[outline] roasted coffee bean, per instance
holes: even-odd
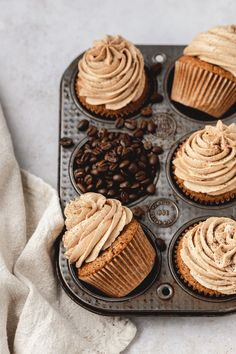
[[[104,151],[110,150],[112,146],[112,144],[108,142],[106,142],[101,145],[101,149]]]
[[[107,195],[107,189],[105,188],[101,188],[103,189],[98,189],[98,193],[102,194],[103,195]]]
[[[158,164],[159,160],[157,156],[158,155],[152,154],[151,153],[149,157],[149,161],[150,165],[152,165],[156,166]]]
[[[145,131],[146,131],[147,127],[148,121],[144,120],[141,120],[139,124],[139,128]]]
[[[94,185],[93,184],[89,184],[87,187],[87,191],[92,191],[94,189]]]
[[[122,191],[120,197],[121,195],[121,201],[125,204],[127,204],[129,201],[129,194],[126,192]]]
[[[76,178],[83,177],[85,172],[85,170],[80,168],[78,170],[77,168],[74,172],[75,179]]]
[[[92,175],[86,175],[84,179],[84,180],[87,186],[88,185],[92,184],[93,179]]]
[[[140,182],[141,187],[142,186],[149,185],[151,182],[149,178],[147,178],[145,179],[141,181]]]
[[[73,140],[72,139],[67,137],[64,137],[59,140],[59,144],[65,148],[69,148],[73,146],[74,144]]]
[[[109,170],[111,171],[115,171],[117,169],[118,165],[117,163],[110,163],[109,166]]]
[[[120,174],[117,174],[113,176],[113,181],[120,183],[122,183],[124,181],[124,177]]]
[[[130,185],[131,184],[127,181],[125,181],[120,184],[120,188],[125,189],[129,187]]]
[[[93,136],[97,135],[97,131],[98,131],[96,127],[91,125],[88,129],[87,131],[87,135],[90,137],[95,137]]]
[[[165,251],[167,247],[165,241],[161,238],[156,238],[156,239],[155,241],[158,248],[161,252]]]
[[[119,166],[121,169],[125,168],[129,166],[130,162],[129,160],[123,160],[119,165]]]
[[[156,190],[156,188],[154,184],[152,183],[153,184],[149,184],[146,189],[147,193],[150,194],[154,194]]]
[[[97,176],[99,175],[99,173],[98,169],[92,169],[91,172],[92,175]]]
[[[85,186],[81,183],[77,183],[77,185],[79,189],[82,193],[86,193],[87,190]]]
[[[87,119],[83,119],[78,123],[77,127],[79,131],[86,131],[89,127],[89,121]]]
[[[139,183],[135,183],[131,185],[130,188],[131,189],[137,189],[141,186],[140,185]]]
[[[153,133],[155,132],[157,127],[155,123],[151,120],[151,121],[148,122],[147,129],[148,132]]]
[[[142,138],[144,134],[143,130],[141,129],[136,129],[133,134],[134,136],[135,137]]]
[[[144,162],[140,161],[139,160],[138,165],[141,169],[145,169],[146,168],[146,164]]]
[[[133,163],[132,162],[129,166],[129,168],[128,168],[131,173],[134,174],[138,171],[138,167],[137,164]]]
[[[103,184],[103,183],[102,179],[98,179],[96,183],[96,189],[100,189],[100,188]]]
[[[112,189],[109,189],[107,193],[107,196],[111,198],[115,196],[116,195],[116,191]]]
[[[153,113],[152,108],[153,107],[148,106],[143,108],[142,107],[141,114],[141,115],[145,117],[149,117],[152,116]]]
[[[103,140],[106,140],[106,138],[108,134],[108,130],[105,128],[101,128],[98,132],[98,136],[99,138],[103,138]]]
[[[137,125],[136,121],[132,120],[126,120],[124,124],[127,129],[131,130],[135,130],[137,126]]]
[[[162,147],[158,146],[153,146],[152,151],[154,153],[158,154],[162,154],[164,152]]]
[[[162,64],[160,63],[154,63],[153,65],[152,63],[150,70],[151,68],[151,72],[155,75],[159,75],[161,73],[162,69]]]
[[[156,92],[157,93],[153,93],[150,98],[151,103],[161,103],[163,100],[163,95],[160,94]]]
[[[144,149],[149,152],[152,150],[152,146],[153,147],[151,142],[147,141],[145,142],[144,143]]]
[[[125,122],[123,118],[117,118],[115,122],[115,127],[119,129],[123,127]]]
[[[144,180],[145,178],[146,180],[146,175],[144,171],[138,171],[135,175],[136,180],[139,181],[139,182]]]
[[[135,218],[141,219],[145,214],[145,212],[143,208],[139,207],[135,207],[131,209]]]

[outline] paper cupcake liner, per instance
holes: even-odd
[[[179,279],[183,285],[183,286],[187,286],[191,291],[198,295],[203,296],[209,299],[210,298],[215,299],[232,297],[231,295],[227,295],[205,287],[196,281],[192,276],[187,266],[185,265],[184,264],[184,269],[181,269],[179,258],[181,257],[179,253],[180,252],[181,242],[182,239],[186,233],[198,224],[199,223],[196,223],[184,230],[178,238],[175,243],[174,250],[173,249],[174,254],[173,255],[174,263]],[[183,263],[183,261],[180,262]]]
[[[135,235],[125,248],[106,265],[102,268],[94,273],[83,277],[78,277],[82,280],[92,285],[106,294],[112,297],[122,297],[127,295],[139,285],[148,275],[151,271],[154,265],[156,254],[154,249],[148,240],[140,226],[139,225]]]
[[[101,117],[102,118],[110,120],[114,120],[118,118],[127,118],[131,115],[137,113],[147,102],[148,97],[150,96],[151,86],[150,80],[146,72],[146,77],[145,86],[142,94],[138,100],[134,102],[130,102],[128,105],[120,109],[116,110],[107,109],[106,110],[105,105],[92,105],[87,103],[86,101],[86,97],[84,96],[80,96],[78,87],[77,82],[77,78],[75,84],[75,89],[76,95],[82,106],[86,108],[89,111]]]
[[[205,62],[202,68],[200,59],[192,60],[182,56],[185,60],[181,61],[181,59],[176,61],[175,66],[174,78],[171,95],[172,100],[183,104],[190,107],[195,108],[217,118],[221,117],[236,101],[236,80],[232,80],[226,76],[230,75],[222,75],[211,70],[214,66]],[[224,70],[222,69],[218,71]]]
[[[183,194],[189,199],[202,205],[216,206],[224,204],[234,200],[236,197],[236,189],[218,196],[212,196],[205,193],[191,191],[190,189],[186,188],[184,184],[184,180],[183,180],[179,178],[175,175],[175,166],[173,165],[173,161],[177,156],[178,151],[179,151],[184,143],[183,141],[182,145],[181,143],[173,155],[171,168],[173,177],[176,184]]]

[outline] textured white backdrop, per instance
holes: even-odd
[[[89,47],[93,39],[99,38],[106,34],[121,34],[135,43],[176,44],[188,43],[195,34],[217,24],[230,24],[236,22],[236,0],[186,0],[182,1],[172,0],[133,1],[121,0],[0,0],[0,97],[13,139],[18,160],[22,167],[41,177],[55,187],[57,179],[57,151],[59,84],[61,75],[69,63],[82,51]],[[235,335],[236,315],[222,318],[134,318],[138,328],[137,338],[126,352],[128,354],[141,353],[150,354],[154,353],[201,354],[230,354],[236,352],[236,339]]]

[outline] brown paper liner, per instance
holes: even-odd
[[[176,61],[175,66],[174,78],[172,87],[171,98],[172,100],[193,108],[195,108],[217,118],[221,117],[236,101],[236,79],[232,74],[221,68],[215,65],[210,64],[194,57],[183,56]]]
[[[146,75],[145,86],[142,94],[139,99],[134,102],[131,102],[126,106],[120,109],[116,110],[107,109],[106,110],[105,105],[92,105],[86,102],[86,97],[84,96],[80,96],[79,91],[79,86],[77,83],[77,79],[75,85],[75,90],[77,97],[82,105],[84,107],[89,111],[96,114],[105,119],[115,120],[116,119],[121,117],[124,118],[128,117],[133,114],[138,113],[138,112],[145,104],[150,94],[151,87],[149,79],[147,73]]]
[[[201,295],[204,295],[210,297],[214,296],[215,297],[226,297],[227,295],[221,293],[215,290],[209,289],[200,284],[197,280],[195,280],[191,274],[189,269],[185,264],[182,259],[180,252],[182,248],[182,244],[184,235],[190,230],[198,224],[195,224],[185,230],[184,231],[179,237],[176,242],[174,252],[174,259],[176,268],[181,281],[186,285],[192,290]]]
[[[175,174],[175,167],[172,162],[172,169],[173,177],[175,181],[175,182],[179,188],[184,194],[186,196],[190,199],[201,204],[208,205],[219,205],[230,201],[236,198],[236,189],[233,190],[229,192],[216,196],[212,196],[205,193],[191,191],[191,190],[185,187],[184,182],[185,181],[180,178],[178,178]],[[172,161],[177,157],[177,154],[179,150],[183,146],[184,142],[178,147],[178,148],[175,152],[174,156]]]
[[[98,266],[95,266],[95,270],[89,274],[86,270],[84,272],[83,267],[79,271],[79,278],[84,281],[92,285],[109,296],[114,297],[122,297],[128,294],[138,286],[148,275],[151,271],[154,265],[156,254],[154,249],[148,240],[139,224],[138,225],[132,238],[127,244],[126,241],[125,233],[120,235],[116,241],[116,252],[120,248],[117,255],[113,257],[104,265],[99,264],[99,259],[95,260]],[[92,265],[93,262],[89,264]]]

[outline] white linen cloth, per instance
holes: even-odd
[[[15,158],[9,132],[0,105],[0,353],[31,354],[44,354],[119,353],[128,345],[135,335],[137,328],[128,320],[98,316],[87,311],[76,304],[68,297],[60,286],[55,274],[55,269],[53,253],[53,245],[63,226],[63,219],[56,191],[40,179],[26,172],[20,170]]]

